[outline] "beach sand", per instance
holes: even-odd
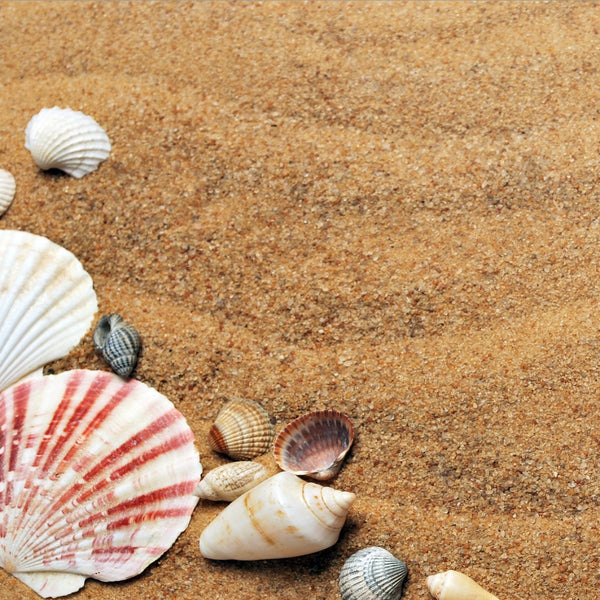
[[[242,396],[262,403],[277,428],[311,409],[336,408],[350,415],[358,436],[333,486],[358,495],[336,546],[301,558],[243,563],[208,561],[199,554],[198,536],[225,505],[201,501],[176,544],[141,575],[124,583],[87,582],[76,600],[180,600],[337,599],[339,569],[352,553],[371,544],[384,547],[409,565],[404,600],[429,599],[425,577],[449,569],[462,570],[502,600],[561,599],[595,600],[600,588],[598,529],[600,513],[598,380],[599,376],[600,150],[600,5],[594,2],[448,3],[9,2],[0,4],[1,62],[0,167],[14,173],[18,193],[0,225],[45,236],[76,254],[93,279],[101,315],[117,311],[138,329],[145,345],[134,376],[165,394],[185,416],[193,430],[205,473],[228,460],[210,450],[206,434],[224,401]],[[92,115],[109,134],[113,151],[98,170],[80,179],[38,170],[24,144],[24,127],[41,108],[58,105]],[[91,331],[67,357],[47,366],[46,373],[75,368],[108,369],[93,347]],[[36,594],[2,570],[0,600],[35,599]],[[271,454],[258,459],[275,469]]]

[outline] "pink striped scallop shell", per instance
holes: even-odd
[[[202,469],[194,443],[194,436],[184,418],[168,399],[155,390],[135,380],[126,381],[108,372],[76,370],[53,376],[33,378],[8,388],[0,394],[0,565],[43,597],[56,597],[71,593],[82,587],[87,576],[103,581],[123,580],[138,574],[167,550],[187,526],[198,498],[192,494],[199,481]]]
[[[343,413],[332,409],[311,412],[303,415],[288,424],[279,434],[274,443],[273,451],[276,462],[283,470],[298,475],[304,475],[319,480],[331,479],[339,472],[344,458],[352,445],[354,437],[354,428],[349,418]]]

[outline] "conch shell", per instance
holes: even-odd
[[[350,507],[355,499],[355,494],[307,482],[288,472],[280,472],[239,497],[228,506],[206,528],[200,536],[200,551],[205,558],[221,560],[256,560],[294,557],[312,553],[328,548],[336,543]]]
[[[427,587],[433,597],[437,600],[498,600],[498,598],[484,589],[468,576],[460,572],[452,570],[427,577]]]

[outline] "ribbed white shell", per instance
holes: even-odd
[[[22,231],[4,230],[0,232],[0,391],[4,388],[51,361],[65,356],[81,339],[90,327],[97,308],[97,302],[91,279],[80,263],[72,253],[43,237]]]
[[[122,580],[138,574],[168,549],[187,526],[198,499],[192,493],[200,478],[201,467],[190,428],[171,402],[155,390],[135,380],[126,381],[109,372],[77,370],[54,376],[39,377],[13,386],[0,393],[0,565],[44,597],[62,596],[77,591],[89,576],[104,581]]]
[[[25,130],[25,146],[31,153],[36,164],[43,170],[55,168],[63,171],[76,178],[80,178],[98,168],[99,164],[109,156],[111,149],[110,141],[106,133],[93,118],[81,112],[66,108],[53,107],[43,109],[30,120]]]
[[[6,170],[0,169],[0,216],[6,211],[12,202],[16,191],[16,185],[15,180],[12,174]]]

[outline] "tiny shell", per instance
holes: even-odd
[[[12,174],[6,170],[0,169],[0,217],[8,209],[13,200],[15,194],[16,188],[15,180]]]
[[[93,340],[97,350],[104,358],[116,374],[126,378],[130,376],[136,365],[141,348],[141,338],[133,326],[125,322],[120,315],[114,313],[102,317],[96,326],[93,336]]]
[[[332,478],[339,472],[343,460],[353,443],[354,431],[351,421],[345,414],[334,410],[324,410],[313,412],[303,415],[290,423],[281,431],[275,441],[273,451],[277,463],[282,469],[298,475],[305,475],[318,480],[324,480]]]
[[[51,361],[62,357],[75,347],[89,329],[97,308],[97,302],[91,278],[79,261],[72,253],[43,237],[22,231],[2,230],[0,237],[0,390],[26,376]]]
[[[206,558],[220,560],[254,560],[284,558],[305,555],[325,549],[336,543],[350,507],[355,499],[355,494],[338,490],[303,480],[290,473],[279,472],[233,501],[205,528],[200,538],[200,552]]]
[[[251,400],[240,400],[228,401],[219,412],[209,432],[209,445],[215,451],[227,455],[234,459],[251,459],[267,451],[273,438],[273,428],[268,414],[262,406]]]
[[[111,150],[111,145],[107,134],[93,118],[81,112],[66,108],[53,107],[43,109],[31,118],[25,130],[25,146],[31,153],[36,164],[42,169],[59,169],[76,178],[80,178],[97,169],[100,163],[108,157]]]
[[[126,381],[109,372],[77,370],[54,375],[38,377],[9,387],[0,394],[0,565],[45,598],[73,593],[83,586],[87,577],[105,581],[118,581],[136,576],[168,549],[187,526],[198,498],[192,494],[200,478],[201,467],[192,432],[184,418],[168,399],[152,388],[135,380]]]
[[[460,572],[452,570],[427,577],[427,587],[433,597],[437,600],[498,600],[498,598],[484,589],[472,579],[466,575]]]
[[[270,473],[266,467],[258,463],[250,461],[239,461],[223,465],[211,470],[199,484],[194,492],[199,498],[216,501],[232,501],[268,478]]]
[[[402,589],[408,572],[406,564],[397,558],[388,551],[379,547],[373,546],[362,549],[355,553],[346,560],[339,575],[339,583],[342,600],[398,600],[402,594]]]

